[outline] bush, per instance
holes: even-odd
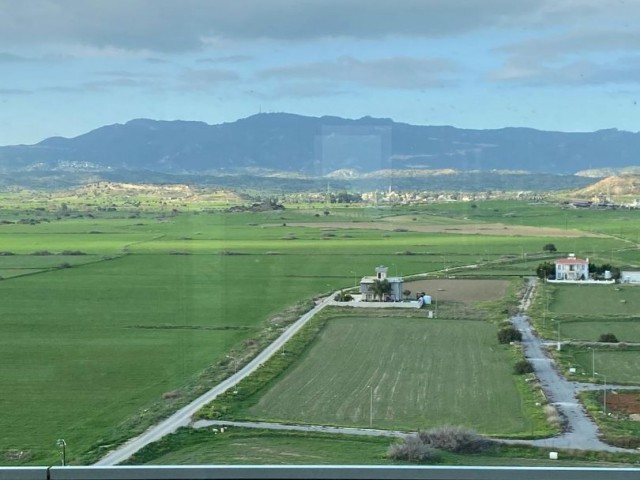
[[[615,335],[616,334],[610,333],[600,334],[598,341],[600,342],[609,343],[618,343],[619,341]]]
[[[413,434],[406,437],[400,442],[391,445],[388,449],[386,454],[387,458],[395,460],[405,460],[413,462],[435,462],[439,461],[441,456],[438,451],[424,444],[418,435]]]
[[[466,454],[479,452],[487,449],[493,442],[479,435],[475,431],[459,426],[445,426],[435,428],[425,431],[421,431],[417,434],[424,444],[429,447],[454,453],[464,453]]]
[[[533,365],[527,360],[519,360],[514,366],[514,373],[520,375],[531,373],[534,371]]]
[[[503,344],[507,344],[516,341],[522,341],[522,335],[519,330],[512,326],[508,326],[499,330],[497,334],[499,343]]]
[[[341,291],[334,296],[334,300],[340,302],[348,302],[353,300],[353,296],[347,293],[345,293]]]

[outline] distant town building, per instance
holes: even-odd
[[[387,277],[388,267],[383,266],[375,267],[375,276],[366,276],[361,279],[360,284],[360,293],[362,296],[362,300],[369,301],[376,300],[373,288],[372,288],[377,279],[379,281],[387,280],[390,284],[391,290],[387,297],[382,300],[397,301],[402,301],[403,283],[403,277]]]
[[[555,261],[555,279],[558,280],[574,281],[579,280],[587,280],[589,277],[589,259],[581,259],[576,257],[575,254],[568,254],[570,255],[566,258],[559,259]]]

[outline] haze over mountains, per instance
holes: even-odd
[[[640,146],[640,134],[613,129],[584,133],[549,132],[526,128],[507,128],[496,130],[474,130],[443,126],[418,126],[369,117],[353,120],[336,117],[311,117],[282,113],[263,113],[233,122],[216,125],[189,121],[161,121],[142,119],[102,127],[74,138],[51,137],[37,144],[0,147],[0,173],[34,171],[86,171],[143,170],[173,174],[273,173],[278,172],[315,177],[332,174],[346,178],[382,170],[414,170],[501,171],[558,174],[571,174],[590,169],[616,169],[638,165]]]

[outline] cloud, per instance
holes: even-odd
[[[305,80],[340,83],[375,88],[418,89],[436,87],[451,83],[448,74],[457,71],[457,67],[449,60],[441,59],[424,59],[405,57],[392,57],[380,59],[363,61],[349,56],[343,56],[334,61],[328,61],[280,67],[263,70],[257,76],[264,79],[275,79],[281,82],[285,82]]]
[[[495,76],[494,80],[516,83],[531,86],[593,86],[611,84],[640,84],[640,54],[639,56],[625,57],[604,63],[597,62],[590,60],[583,60],[568,62],[556,65],[543,65],[527,67],[508,67],[501,70],[499,78]]]
[[[179,76],[179,81],[182,88],[185,88],[197,90],[207,89],[218,86],[221,84],[232,82],[240,80],[239,75],[234,71],[222,69],[188,69]]]
[[[558,84],[587,85],[613,83],[639,82],[640,78],[633,78],[635,60],[628,64],[622,61],[623,55],[628,59],[640,54],[640,35],[635,31],[625,31],[596,28],[589,30],[581,29],[545,37],[539,37],[497,48],[495,53],[507,55],[503,65],[489,74],[489,80],[500,82],[518,82],[530,85],[547,85]]]
[[[252,40],[267,39],[291,41],[332,37],[349,38],[379,38],[389,36],[409,36],[434,37],[467,32],[488,27],[513,23],[531,16],[544,4],[543,0],[446,0],[398,0],[391,2],[384,0],[243,0],[225,1],[193,0],[99,0],[70,1],[66,0],[30,0],[26,2],[0,0],[0,45],[48,44],[71,44],[164,52],[196,51],[212,39]]]
[[[198,63],[213,64],[234,64],[246,62],[254,60],[254,57],[249,55],[230,55],[226,56],[211,58],[201,58],[195,61]]]
[[[5,96],[14,95],[27,95],[33,93],[32,91],[28,90],[20,89],[4,88],[0,88],[0,95],[7,95]]]
[[[601,52],[606,53],[616,51],[640,51],[640,33],[636,31],[626,31],[602,29],[573,31],[565,34],[527,40],[499,48],[496,51],[506,53],[514,60],[519,60],[524,63],[534,61],[550,61],[570,55],[589,54]]]
[[[33,59],[26,57],[9,53],[4,52],[0,52],[0,63],[16,63],[29,62],[33,61]]]

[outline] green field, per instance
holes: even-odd
[[[554,289],[549,307],[549,314],[553,314],[573,316],[600,316],[604,317],[613,316],[633,316],[640,312],[640,289],[632,286],[608,285],[556,285]]]
[[[526,432],[527,425],[518,392],[512,378],[509,357],[497,343],[495,326],[484,322],[393,318],[348,317],[331,319],[308,353],[248,410],[248,416],[277,421],[366,426],[370,424],[377,428],[414,430],[431,426],[455,423],[468,426],[489,434],[512,434]]]
[[[346,436],[316,433],[284,432],[230,428],[223,435],[206,429],[182,429],[176,433],[148,446],[133,456],[126,464],[171,465],[217,465],[221,464],[244,465],[326,465],[389,465],[400,464],[385,458],[387,447],[395,440],[385,437]],[[519,446],[497,446],[483,454],[465,455],[443,452],[439,464],[450,465],[490,466],[494,465],[515,466],[564,467],[637,466],[637,456],[633,454],[615,454],[603,452],[560,451],[559,460],[549,460],[548,449],[543,449]]]
[[[523,236],[460,234],[456,226],[486,221],[517,225],[537,225],[606,231],[629,240],[640,224],[637,212],[628,212],[623,229],[616,228],[619,212],[580,213],[565,211],[558,217],[558,205],[531,206],[516,202],[480,202],[475,210],[464,204],[398,208],[332,208],[329,216],[319,214],[322,210],[289,209],[275,212],[223,213],[216,198],[199,205],[180,200],[163,207],[157,197],[116,198],[102,192],[99,198],[40,197],[31,199],[25,194],[4,194],[0,215],[0,251],[15,255],[0,255],[0,357],[0,463],[13,463],[4,453],[17,450],[27,452],[21,463],[43,464],[57,462],[56,439],[65,437],[71,463],[94,461],[102,445],[120,442],[233,370],[226,355],[249,356],[256,344],[279,333],[288,307],[334,289],[352,287],[361,276],[371,274],[375,265],[386,264],[392,274],[407,275],[434,272],[450,275],[469,272],[485,275],[533,274],[543,243],[554,242],[561,251],[598,254],[606,258],[631,259],[629,243],[618,238],[583,236]],[[414,421],[434,422],[432,407],[456,423],[467,423],[487,432],[523,432],[529,428],[512,383],[500,381],[509,367],[504,354],[487,347],[495,338],[492,325],[477,322],[456,337],[436,329],[432,333],[449,341],[449,352],[460,350],[442,365],[432,364],[425,355],[412,370],[420,380],[428,371],[428,381],[404,379],[398,386],[410,395],[394,410],[397,399],[374,394],[374,422],[385,427],[411,425],[410,408],[422,409]],[[367,393],[362,385],[348,392],[361,407],[357,416],[344,410],[339,415],[354,423],[367,423]],[[460,381],[485,382],[462,392],[468,398],[458,398],[443,372],[461,370]],[[410,231],[413,225],[447,227],[438,232]],[[395,360],[385,367],[401,369],[398,352],[385,351]],[[479,406],[496,413],[495,402],[510,415],[487,415]],[[391,380],[368,373],[376,388]],[[392,229],[375,229],[369,221],[391,223]],[[463,346],[475,341],[486,347],[474,350]],[[466,411],[461,404],[474,400],[479,405]],[[433,351],[440,349],[428,338],[423,341]],[[616,312],[627,307],[614,302],[609,307]],[[483,361],[495,368],[476,371]],[[64,251],[81,251],[87,255],[65,255]],[[630,298],[626,305],[637,310],[636,300]],[[32,255],[45,250],[52,255]],[[401,339],[402,331],[390,336]],[[474,269],[457,268],[478,264]]]
[[[640,319],[634,319],[625,321],[587,321],[589,322],[574,321],[561,323],[560,329],[561,337],[587,341],[597,341],[601,334],[609,333],[613,333],[620,342],[627,342],[640,343]]]
[[[635,346],[623,348],[615,347],[595,347],[595,358],[592,350],[586,347],[566,346],[560,358],[568,371],[569,366],[575,367],[577,371],[573,377],[585,381],[592,381],[604,384],[605,377],[608,384],[640,384],[640,348]],[[593,378],[594,363],[597,375]]]

